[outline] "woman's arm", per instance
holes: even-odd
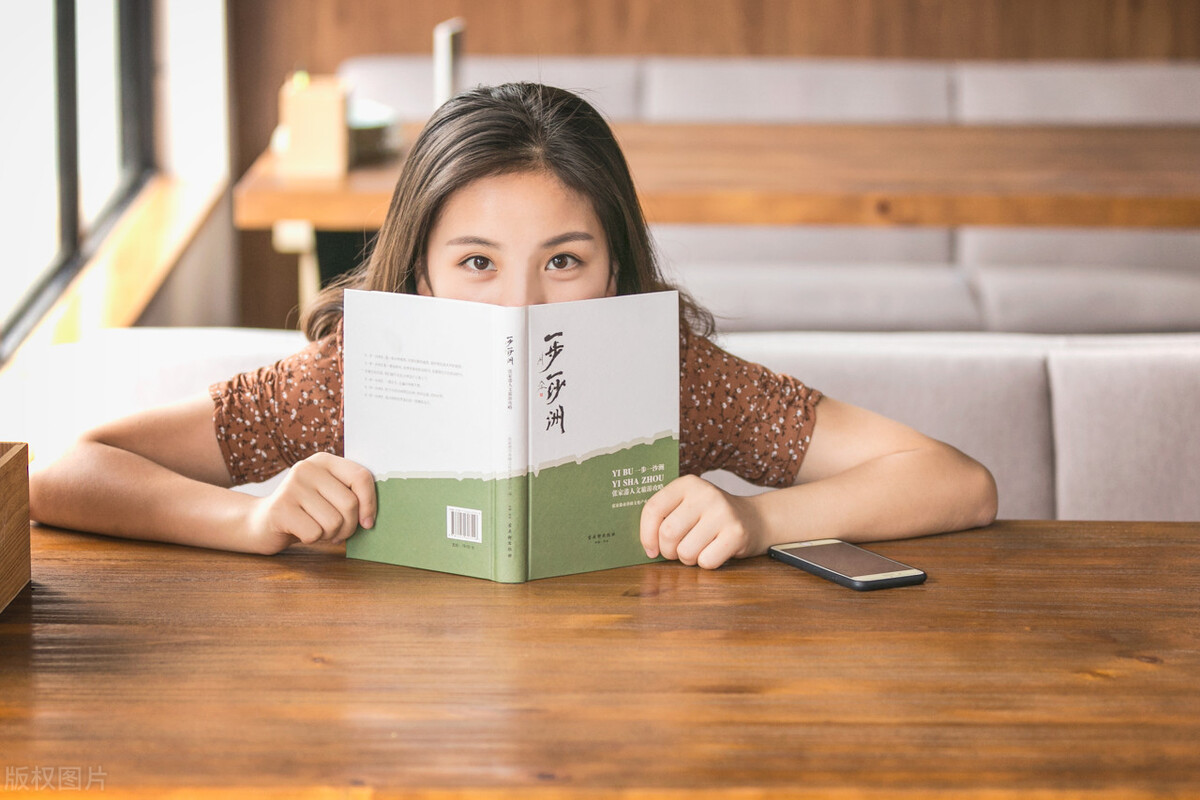
[[[33,472],[30,482],[30,516],[41,523],[130,538],[154,540],[243,552],[275,553],[296,541],[345,541],[360,524],[371,527],[375,511],[374,481],[369,470],[330,454],[319,454],[299,463],[270,497],[258,498],[229,490],[230,478],[212,426],[213,400],[206,396],[148,411],[105,424],[84,435],[57,461]]]
[[[865,541],[907,537],[988,525],[994,519],[997,505],[996,483],[987,469],[960,451],[882,416],[826,397],[817,405],[817,422],[795,486],[751,497],[736,497],[695,476],[683,476],[650,498],[642,513],[641,536],[646,552],[713,569],[731,558],[762,554],[772,544],[826,537]]]

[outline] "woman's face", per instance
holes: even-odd
[[[605,231],[587,199],[566,187],[552,173],[528,172],[481,178],[451,195],[444,205],[430,235],[427,246],[425,275],[417,279],[418,294],[510,306],[520,306],[604,297],[616,294]]]

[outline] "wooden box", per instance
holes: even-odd
[[[28,460],[28,449],[25,443],[0,443],[0,613],[31,580]]]

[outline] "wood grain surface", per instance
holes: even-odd
[[[0,442],[0,613],[29,582],[31,577],[29,519],[28,445],[23,443]]]
[[[1044,128],[960,126],[666,125],[628,123],[613,126],[630,166],[648,221],[665,223],[892,225],[982,225],[1200,227],[1200,128]],[[383,222],[399,170],[399,162],[356,169],[345,179],[296,181],[277,176],[271,154],[261,156],[235,189],[235,224],[244,229],[267,228],[281,219],[306,219],[328,230],[377,229]]]
[[[760,56],[915,59],[1200,59],[1200,5],[1194,0],[795,0],[693,0],[687,3],[658,0],[576,0],[570,4],[545,0],[417,0],[229,0],[231,36],[236,52],[260,61],[264,50],[316,70],[332,71],[344,58],[367,53],[430,53],[430,30],[440,21],[457,15],[467,20],[468,52],[505,55],[627,55]]]
[[[33,583],[0,618],[0,771],[72,765],[103,770],[105,797],[131,796],[428,797],[712,797],[823,796],[1156,797],[1200,795],[1200,523],[1000,522],[984,530],[878,545],[872,549],[927,570],[925,585],[859,594],[760,556],[712,572],[666,563],[509,585],[346,559],[334,548],[298,547],[274,557],[246,556],[34,528]]]

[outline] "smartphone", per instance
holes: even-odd
[[[770,556],[818,576],[858,591],[864,591],[924,583],[927,576],[923,571],[837,539],[821,539],[773,546],[769,548]]]

